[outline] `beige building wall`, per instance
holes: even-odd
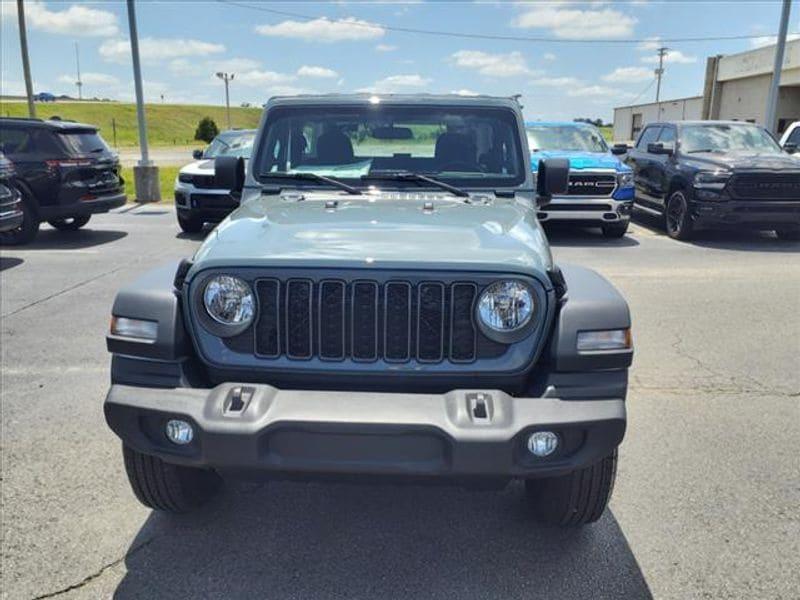
[[[614,142],[629,142],[635,140],[642,125],[655,121],[678,120],[695,120],[701,118],[703,99],[702,95],[690,98],[616,108],[614,114],[614,121],[613,136]]]

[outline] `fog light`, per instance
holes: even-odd
[[[193,428],[188,422],[181,420],[169,420],[166,425],[166,437],[172,442],[178,445],[185,445],[190,443],[193,438]]]
[[[527,444],[529,451],[537,457],[545,457],[551,455],[556,449],[558,445],[558,437],[555,433],[548,431],[541,431],[533,433],[529,436]]]

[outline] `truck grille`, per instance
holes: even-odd
[[[571,173],[570,173],[569,178],[567,195],[574,196],[598,196],[603,197],[612,195],[616,187],[616,176],[612,174]]]
[[[473,319],[473,308],[479,286],[470,282],[443,283],[435,281],[411,282],[399,280],[378,281],[368,280],[345,281],[334,279],[313,280],[299,278],[282,281],[275,279],[259,279],[254,283],[259,305],[259,317],[255,326],[255,354],[267,358],[284,357],[295,360],[316,358],[329,361],[342,361],[348,359],[358,362],[376,361],[437,363],[447,360],[451,362],[470,362],[478,358],[479,333]],[[482,345],[485,351],[492,352],[491,341]]]
[[[800,172],[786,172],[784,173],[745,173],[735,174],[729,184],[730,193],[732,197],[744,200],[750,199],[763,200],[800,200]]]
[[[192,178],[192,182],[195,187],[199,189],[216,189],[218,186],[215,185],[215,179],[214,175],[194,175]]]

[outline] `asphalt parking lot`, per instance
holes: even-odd
[[[798,598],[800,575],[800,244],[783,243],[765,234],[707,233],[692,243],[671,242],[653,222],[641,217],[624,240],[606,241],[597,232],[556,230],[549,233],[557,260],[595,267],[623,291],[633,310],[636,352],[628,404],[629,420],[612,505],[599,523],[579,531],[549,529],[534,524],[525,510],[521,486],[514,484],[501,493],[442,488],[285,483],[235,485],[199,513],[175,518],[152,513],[137,503],[124,476],[119,443],[106,426],[101,408],[109,377],[104,335],[115,290],[150,267],[191,254],[201,239],[180,234],[171,207],[155,205],[94,217],[85,230],[66,236],[45,226],[34,245],[2,251],[2,594],[9,598],[251,598],[745,598]]]

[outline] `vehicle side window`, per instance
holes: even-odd
[[[33,151],[33,141],[30,129],[12,128],[4,127],[0,129],[0,150],[8,156],[12,156],[20,154],[27,154]]]
[[[642,133],[636,145],[636,148],[646,152],[648,144],[656,141],[660,133],[661,127],[651,126],[653,127],[647,127]]]
[[[673,148],[674,150],[676,137],[675,135],[675,131],[673,127],[663,127],[658,138],[658,142],[662,143],[665,148]]]
[[[800,147],[800,126],[794,128],[794,129],[787,138],[786,143],[790,144],[794,144]]]

